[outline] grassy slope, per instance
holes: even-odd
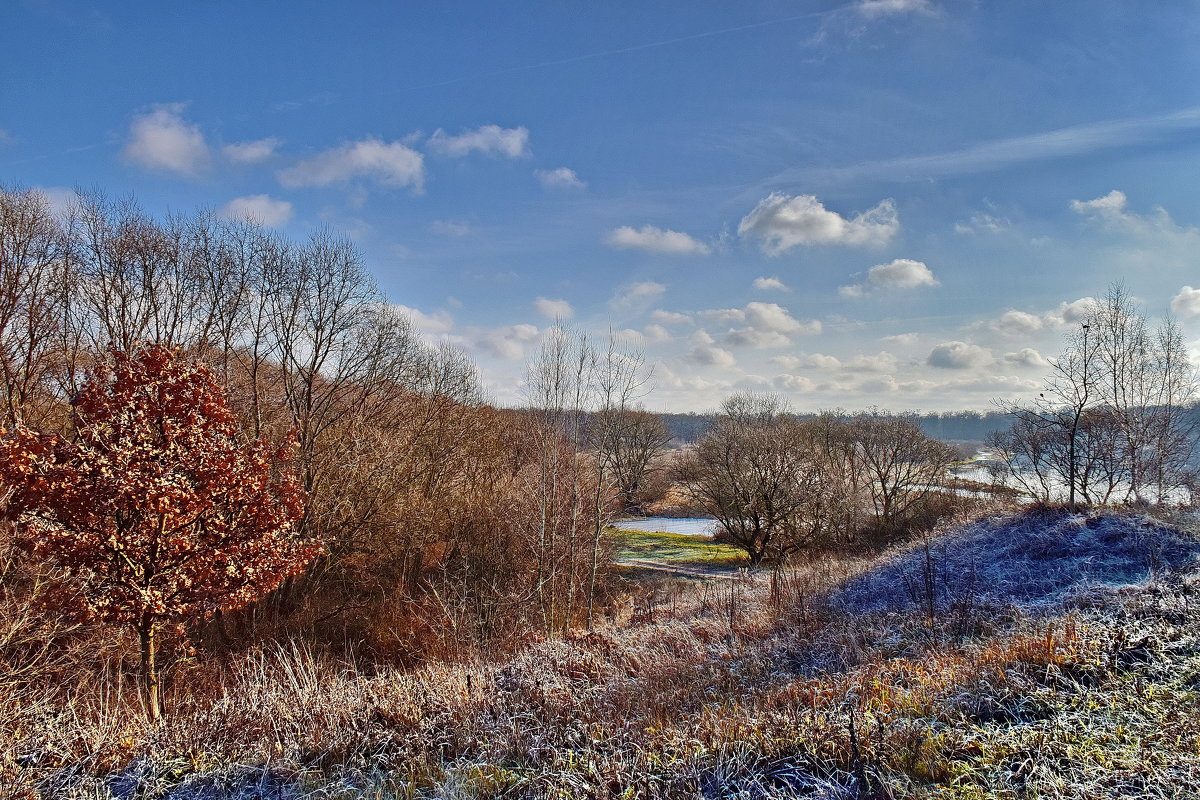
[[[724,610],[697,604],[643,624],[565,640],[538,641],[504,665],[432,666],[410,673],[383,670],[369,676],[289,648],[237,664],[224,697],[184,709],[158,730],[106,717],[52,715],[32,697],[0,706],[0,786],[23,784],[31,797],[312,798],[472,797],[1019,798],[1191,797],[1200,783],[1200,621],[1194,611],[1200,592],[1191,557],[1162,557],[1192,544],[1192,538],[1133,517],[1083,518],[1059,514],[994,520],[960,533],[953,557],[942,551],[943,575],[954,575],[958,565],[1005,551],[1015,536],[1048,545],[1008,572],[990,574],[988,602],[965,604],[951,591],[941,596],[931,625],[917,598],[877,601],[907,595],[927,561],[923,547],[902,551],[876,566],[821,562],[792,573],[773,587],[744,585],[732,626]],[[1042,574],[1064,583],[1103,539],[1126,555],[1087,576],[1088,591],[1039,584]]]

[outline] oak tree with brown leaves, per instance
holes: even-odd
[[[107,623],[131,626],[139,637],[145,701],[152,720],[163,714],[156,660],[158,636],[164,625],[180,625],[216,612],[244,607],[273,590],[317,555],[320,545],[297,538],[293,528],[304,512],[305,497],[295,473],[287,465],[294,441],[277,448],[262,440],[247,444],[212,372],[163,346],[146,346],[131,354],[113,349],[110,366],[98,369],[73,400],[74,436],[69,438],[19,425],[0,436],[0,487],[9,495],[4,515],[15,523],[18,540],[27,549],[62,566],[91,616]]]

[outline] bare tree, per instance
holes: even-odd
[[[912,419],[877,412],[856,415],[850,423],[862,477],[880,529],[889,534],[898,531],[904,519],[918,503],[938,487],[945,478],[947,469],[959,457],[953,447],[929,438]]]
[[[718,538],[746,551],[755,567],[768,557],[782,558],[807,544],[813,529],[803,522],[814,499],[820,497],[821,477],[818,461],[801,424],[788,412],[781,398],[745,393],[731,396],[722,406],[720,415],[706,436],[677,464],[676,475],[692,499],[715,519],[719,526]]]

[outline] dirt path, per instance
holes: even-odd
[[[664,562],[638,558],[628,558],[613,562],[618,566],[623,566],[644,569],[669,573],[684,577],[699,579],[733,580],[740,579],[742,570],[731,572],[727,570],[709,569],[701,567],[680,567]]]

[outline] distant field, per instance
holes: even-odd
[[[616,562],[633,567],[654,564],[666,567],[716,574],[732,572],[749,565],[749,559],[744,551],[728,545],[713,542],[709,535],[609,528],[608,532],[616,548]]]

